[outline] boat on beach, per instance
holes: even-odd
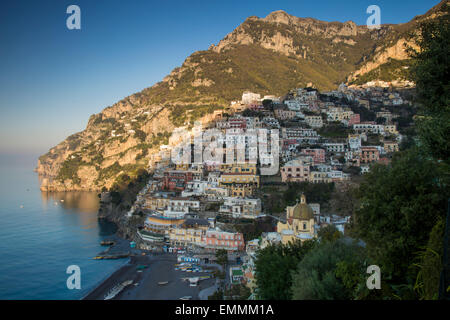
[[[116,296],[127,286],[132,284],[133,282],[133,280],[128,280],[124,282],[115,286],[109,291],[107,295],[105,295],[104,300],[110,300],[114,298]]]

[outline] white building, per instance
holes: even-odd
[[[323,121],[321,116],[305,116],[305,121],[310,127],[315,128],[319,128],[323,127]]]
[[[242,198],[232,197],[226,197],[224,203],[224,204],[220,206],[219,212],[232,215],[233,218],[255,218],[261,214],[262,207],[261,206],[261,199]]]
[[[339,153],[345,152],[345,144],[343,143],[326,143],[322,145],[326,148],[326,149],[328,152],[332,152]]]
[[[247,91],[245,92],[244,92],[242,96],[242,100],[241,100],[243,104],[250,104],[256,101],[260,101],[261,99],[261,95],[259,94],[254,93]]]

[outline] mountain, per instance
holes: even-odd
[[[370,30],[365,26],[359,26],[352,22],[325,22],[310,18],[301,18],[292,16],[283,11],[274,11],[264,18],[250,17],[216,45],[212,45],[208,50],[195,52],[185,60],[181,67],[176,68],[160,82],[122,100],[91,117],[85,130],[70,136],[38,159],[37,170],[42,177],[41,190],[46,191],[85,190],[99,190],[112,187],[115,181],[138,175],[140,170],[146,168],[151,155],[158,151],[160,145],[168,143],[172,131],[177,127],[191,124],[197,119],[207,122],[214,110],[228,105],[230,101],[239,99],[245,90],[266,94],[282,95],[292,88],[302,87],[311,82],[320,90],[334,89],[340,82],[347,81],[351,83],[383,77],[402,77],[409,63],[404,44],[409,44],[408,34],[415,31],[418,22],[438,16],[449,1],[445,0],[424,14],[405,24],[393,25],[382,25],[380,29]]]

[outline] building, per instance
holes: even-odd
[[[345,144],[343,143],[326,143],[322,145],[326,148],[326,149],[328,152],[341,153],[345,152]]]
[[[189,171],[188,171],[169,170],[164,172],[163,183],[163,190],[176,191],[183,191],[187,185],[188,182],[193,180],[193,172]]]
[[[361,136],[358,134],[349,134],[348,137],[348,141],[349,149],[352,150],[359,150],[361,146]]]
[[[309,175],[308,180],[309,182],[314,183],[330,183],[332,182],[332,178],[330,177],[328,172],[324,172],[320,171],[312,170]]]
[[[315,224],[314,213],[312,209],[307,205],[306,198],[303,194],[299,203],[294,206],[286,208],[286,223],[278,222],[277,227],[277,231],[281,236],[283,244],[287,244],[296,240],[304,241],[312,239],[316,236],[315,231]]]
[[[245,244],[244,239],[242,233],[237,233],[227,232],[216,229],[210,229],[206,231],[205,236],[203,241],[203,245],[205,249],[210,251],[214,251],[218,249],[223,249],[229,251],[241,251],[245,250]]]
[[[399,150],[399,146],[397,142],[389,141],[384,141],[383,146],[386,153],[398,152]]]
[[[397,135],[400,133],[397,130],[397,129],[395,124],[390,124],[392,125],[384,125],[384,133],[387,135]]]
[[[255,189],[259,187],[260,182],[260,178],[258,175],[249,173],[223,173],[219,179],[219,186],[222,187],[227,188],[232,196],[241,196],[243,197],[252,195]]]
[[[312,128],[319,128],[323,127],[323,121],[321,116],[319,115],[315,116],[305,116],[305,122]]]
[[[261,96],[262,95],[247,91],[243,93],[241,102],[244,104],[251,104],[257,102],[258,102],[261,100]]]
[[[287,110],[283,108],[277,108],[274,110],[274,114],[277,119],[282,120],[289,120],[295,118],[297,114],[298,113],[292,110]]]
[[[360,163],[366,163],[377,162],[379,159],[379,151],[376,147],[372,147],[369,146],[365,147],[361,147],[361,150]]]
[[[206,232],[209,228],[209,221],[205,219],[186,219],[182,224],[175,227],[171,227],[168,232],[170,244],[176,246],[181,246],[185,247],[192,246],[203,246],[203,242],[204,236]]]
[[[353,124],[353,129],[358,133],[367,133],[380,134],[384,134],[384,129],[385,129],[383,125],[377,124],[374,122],[361,122],[363,123]]]
[[[323,163],[325,163],[325,150],[323,149],[316,148],[314,149],[308,148],[306,149],[302,149],[301,151],[302,153],[312,157],[313,159],[314,164]]]
[[[282,239],[280,234],[277,232],[263,232],[261,236],[260,249],[264,249],[266,247],[270,245],[275,244],[281,243]]]
[[[255,218],[261,214],[262,207],[260,199],[243,198],[231,197],[226,197],[224,203],[224,204],[220,206],[219,212],[230,215],[234,218]]]
[[[346,124],[346,126],[351,127],[355,124],[359,124],[360,122],[360,114],[355,114],[355,113],[351,115],[348,120],[345,120],[342,122]]]
[[[163,242],[168,236],[170,228],[178,227],[186,221],[184,219],[168,218],[158,215],[152,215],[147,217],[144,223],[144,228],[138,231],[138,235],[146,242]]]
[[[230,283],[233,284],[238,284],[242,282],[244,278],[244,274],[242,268],[240,267],[234,266],[236,267],[230,267],[230,273],[229,271],[230,277]]]
[[[257,169],[256,164],[252,163],[239,163],[241,164],[233,163],[225,163],[220,165],[219,170],[223,173],[236,173],[251,174],[255,174],[257,173]]]
[[[281,172],[282,182],[303,182],[309,180],[310,171],[310,167],[312,163],[312,159],[310,156],[311,161],[307,161],[307,159],[295,159],[288,162],[281,168]]]

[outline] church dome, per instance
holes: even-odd
[[[292,211],[292,216],[294,219],[307,220],[314,219],[314,213],[312,209],[305,203],[299,203],[295,205]]]

